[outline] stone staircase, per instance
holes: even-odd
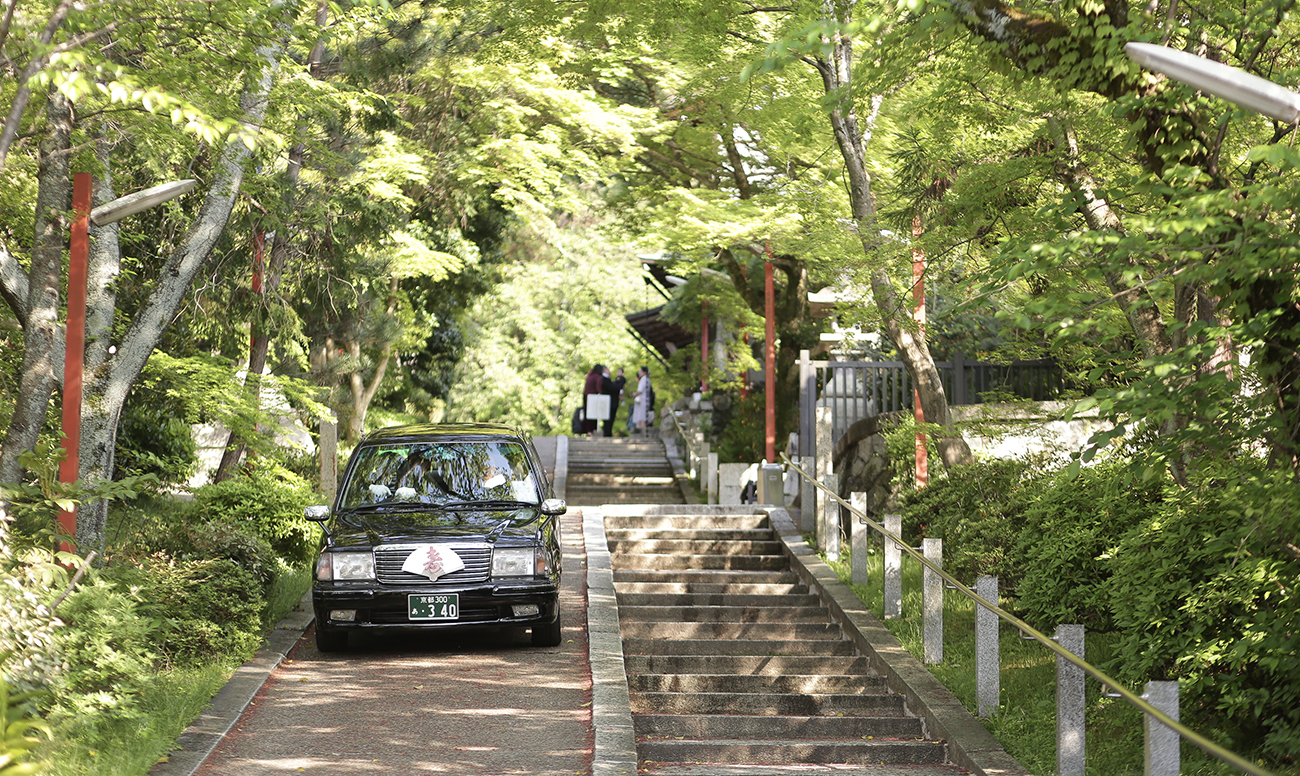
[[[822,772],[832,770],[837,774],[884,773],[882,766],[914,776],[961,773],[947,761],[945,742],[927,739],[922,721],[908,713],[900,696],[891,694],[832,618],[830,612],[790,568],[779,539],[764,514],[725,514],[724,507],[682,507],[607,508],[605,518],[639,761],[643,772],[716,776]]]
[[[595,506],[605,504],[683,504],[684,499],[675,481],[673,469],[667,457],[664,444],[658,437],[607,438],[578,436],[569,439],[566,501],[573,506]]]

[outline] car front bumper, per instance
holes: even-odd
[[[420,631],[517,626],[525,627],[554,622],[558,614],[558,583],[548,581],[529,584],[489,584],[461,587],[367,585],[354,583],[317,583],[313,589],[313,606],[318,628],[340,631],[382,631],[415,630]],[[456,620],[411,620],[408,615],[408,597],[415,594],[458,594],[459,611]],[[538,606],[536,615],[514,616],[514,606]],[[351,621],[335,617],[334,612],[355,612]]]

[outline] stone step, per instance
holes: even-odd
[[[682,554],[705,555],[709,554],[732,555],[769,555],[782,557],[782,544],[775,541],[742,541],[722,540],[718,541],[672,540],[612,540],[608,541],[610,553],[633,555],[658,554]]]
[[[620,593],[616,596],[620,606],[699,607],[713,606],[750,607],[819,607],[821,602],[818,596],[811,594],[775,594],[691,593]]]
[[[618,586],[619,593],[636,594],[649,594],[654,593],[667,594],[720,595],[722,594],[783,596],[788,595],[804,595],[809,592],[806,584],[726,583],[684,582],[627,582]]]
[[[828,675],[822,674],[769,676],[765,675],[702,674],[636,674],[628,676],[629,689],[633,692],[721,693],[761,693],[782,694],[795,693],[818,694],[859,694],[880,696],[891,700],[882,701],[882,708],[897,708],[899,714],[904,709],[902,696],[889,694],[886,679],[876,675]]]
[[[724,541],[774,542],[773,535],[770,529],[762,528],[754,529],[732,528],[694,528],[606,529],[606,538],[611,541],[642,541],[659,540],[682,541]]]
[[[829,611],[824,608],[788,608],[728,606],[669,607],[653,606],[619,606],[619,620],[643,621],[714,622],[767,622],[790,623],[824,622],[829,620]]]
[[[596,488],[586,489],[569,487],[567,491],[567,501],[576,506],[592,506],[606,504],[674,503],[683,503],[683,498],[678,489],[652,489],[627,492],[622,489],[604,489]]]
[[[625,583],[647,583],[720,584],[724,585],[741,584],[799,584],[800,580],[797,575],[787,569],[764,571],[713,569],[709,570],[659,569],[621,569],[615,568],[614,573],[615,584],[620,588]]]
[[[646,638],[671,639],[731,639],[806,640],[810,639],[843,640],[843,634],[840,628],[832,623],[722,623],[714,622],[702,623],[622,621],[620,625],[623,639]]]
[[[847,641],[823,639],[785,640],[729,639],[692,639],[630,638],[624,636],[624,655],[717,655],[848,656],[856,654],[853,644]]]
[[[575,484],[581,487],[634,487],[649,486],[662,487],[669,486],[676,487],[673,475],[670,471],[665,474],[643,473],[639,474],[587,474],[575,475],[570,472],[569,484]]]
[[[633,714],[729,714],[775,716],[873,716],[903,710],[888,695],[840,694],[775,694],[753,693],[677,693],[640,692],[630,694]],[[915,717],[898,717],[909,722],[896,727],[910,737],[924,737],[920,719]],[[754,732],[745,737],[763,738],[768,737]],[[884,732],[867,734],[885,736]]]
[[[627,655],[625,659],[628,674],[721,674],[770,676],[826,674],[847,675],[871,675],[873,671],[867,658],[859,656],[842,657],[784,656],[721,656]]]
[[[867,740],[817,739],[796,740],[776,739],[769,740],[723,739],[707,741],[659,739],[648,739],[638,745],[638,756],[643,762],[666,763],[727,764],[748,763],[792,764],[825,763],[900,765],[945,763],[945,747],[941,742],[881,739]]]
[[[614,555],[611,559],[614,570],[629,569],[648,570],[652,569],[671,570],[724,570],[779,571],[788,567],[788,561],[784,556],[768,555],[681,555],[659,554],[640,554],[636,555]]]
[[[666,515],[609,515],[605,517],[606,530],[648,530],[701,529],[770,529],[770,522],[765,514],[732,516],[724,515]]]
[[[802,738],[823,739],[840,738],[895,739],[924,737],[919,718],[903,716],[900,703],[899,714],[832,717],[809,715],[776,716],[743,714],[708,714],[692,715],[645,713],[634,717],[635,734],[641,736],[669,736],[695,739],[708,738],[737,739],[779,739]]]

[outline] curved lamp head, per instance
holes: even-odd
[[[1126,54],[1140,66],[1160,73],[1253,111],[1292,124],[1300,122],[1300,94],[1266,79],[1256,76],[1234,67],[1211,61],[1183,51],[1148,43],[1131,42],[1125,45]]]
[[[98,227],[113,223],[121,219],[177,197],[193,189],[198,184],[194,178],[162,184],[118,198],[93,209],[90,215],[90,221]]]

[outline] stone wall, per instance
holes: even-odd
[[[976,456],[982,458],[1009,458],[1030,453],[1045,452],[1058,455],[1063,459],[1071,453],[1082,449],[1092,434],[1109,426],[1092,414],[1066,421],[1061,417],[1069,402],[1018,402],[1001,404],[968,405],[950,408],[955,420],[963,426],[963,436]],[[866,492],[868,514],[882,514],[895,510],[885,441],[882,431],[889,423],[910,416],[910,411],[868,417],[851,425],[836,445],[833,454],[833,470],[839,474],[839,495],[847,500],[852,492]],[[931,468],[943,464],[932,459]]]

